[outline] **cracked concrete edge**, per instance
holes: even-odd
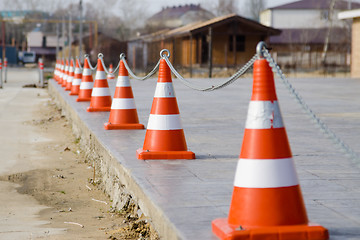
[[[71,106],[61,95],[54,85],[54,80],[49,81],[48,90],[49,94],[54,100],[57,106],[62,109],[62,114],[67,118],[72,127],[72,130],[75,137],[80,139],[80,146],[88,158],[95,163],[95,168],[99,172],[105,188],[105,192],[110,196],[116,209],[120,209],[126,202],[130,195],[131,197],[139,207],[144,214],[146,216],[150,217],[153,225],[158,232],[161,239],[184,239],[173,224],[164,214],[160,207],[155,204],[147,195],[131,174],[131,170],[127,169],[114,158],[111,153],[82,120]]]

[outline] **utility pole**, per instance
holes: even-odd
[[[213,59],[212,52],[212,40],[213,34],[212,27],[209,27],[207,39],[208,41],[208,62],[209,72],[209,76],[207,77],[212,78],[212,73],[213,61],[212,57]]]
[[[68,32],[69,38],[68,44],[69,48],[69,57],[68,55],[69,63],[71,59],[71,55],[72,39],[72,17],[70,13],[69,15],[69,24],[68,28],[69,28]]]
[[[59,31],[59,23],[56,23],[56,37],[57,41],[56,50],[56,59],[58,59],[59,55],[58,57],[59,51],[59,34],[60,36]]]
[[[83,18],[82,13],[83,15],[82,11],[83,9],[82,4],[82,0],[80,0],[79,5],[79,22],[80,20],[79,29],[79,52],[80,62],[82,62],[83,58],[82,46],[83,44]]]
[[[326,60],[328,49],[330,36],[333,25],[333,21],[334,9],[335,1],[337,0],[331,0],[329,8],[328,20],[329,22],[328,30],[326,36],[323,50],[322,57],[322,62],[325,66]]]
[[[3,60],[6,56],[6,50],[5,35],[5,21],[2,21],[2,58]]]
[[[63,16],[62,21],[62,46],[63,44],[62,51],[62,57],[65,58],[65,41],[66,43],[65,34],[65,20]]]

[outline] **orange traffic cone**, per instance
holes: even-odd
[[[161,59],[160,63],[158,80],[152,106],[144,142],[143,148],[137,150],[137,158],[145,160],[146,159],[194,159],[196,155],[192,152],[187,150],[187,146],[183,129],[181,123],[180,115],[174,90],[170,70],[164,59]]]
[[[111,64],[110,63],[108,72],[107,76],[107,80],[111,80],[115,79],[115,75],[113,73],[113,65]]]
[[[61,61],[59,75],[58,80],[58,84],[61,85],[63,80],[64,72],[64,68],[65,68],[64,64],[64,60],[62,59]]]
[[[57,80],[58,68],[59,62],[58,64],[58,59],[56,59],[56,62],[53,75],[53,78],[56,82]]]
[[[70,61],[66,60],[66,64],[65,66],[63,78],[61,86],[64,87],[66,87],[67,81],[67,79],[69,75],[69,62]]]
[[[60,72],[61,62],[58,58],[56,66],[56,77],[54,78],[57,83],[59,80]]]
[[[80,66],[79,59],[76,59],[76,65],[75,69],[74,76],[71,87],[71,93],[70,91],[69,95],[79,95],[80,87],[82,76],[82,72],[80,68]]]
[[[94,82],[93,81],[92,72],[89,66],[88,59],[89,58],[85,58],[84,63],[82,75],[82,78],[80,86],[79,95],[76,101],[78,102],[89,101],[91,100],[91,96]]]
[[[88,112],[92,112],[109,111],[111,110],[112,99],[111,98],[110,91],[104,70],[100,56],[98,59],[97,68],[94,85],[91,96],[90,106],[87,109]]]
[[[321,226],[309,223],[300,188],[285,128],[283,122],[277,99],[272,71],[265,59],[261,59],[254,62],[254,75],[252,96],[249,106],[242,147],[237,166],[229,215],[227,219],[217,219],[212,222],[213,232],[221,239],[289,240],[319,240],[328,239],[328,231]]]
[[[71,90],[72,82],[74,78],[74,64],[73,59],[71,59],[69,69],[69,73],[66,84],[65,91],[69,91]]]
[[[115,92],[110,111],[109,122],[104,124],[104,128],[107,130],[120,129],[144,129],[144,125],[139,123],[138,116],[133,95],[132,89],[130,83],[128,73],[122,60],[120,60],[119,71]]]

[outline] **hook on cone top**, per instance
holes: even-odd
[[[168,49],[164,49],[160,51],[160,57],[162,58],[166,57],[169,58],[170,56],[170,51]]]
[[[256,50],[256,52],[259,58],[264,58],[263,52],[263,48],[267,48],[267,46],[265,42],[264,41],[260,41],[257,45]]]

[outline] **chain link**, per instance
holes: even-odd
[[[102,64],[104,70],[106,74],[109,74],[109,72],[105,65],[104,61],[103,60],[103,55],[101,54],[99,54],[98,57],[100,60]]]
[[[109,71],[109,69],[107,69],[103,59],[103,55],[100,53],[98,56],[103,66],[104,70],[106,73],[107,74],[111,73]],[[110,74],[114,74],[115,76],[115,74],[118,70],[120,65],[120,61],[119,61],[117,66],[113,72]]]
[[[119,60],[117,67],[113,70],[114,71],[110,74],[113,74],[115,77],[118,70],[119,70],[120,62]]]
[[[79,68],[81,71],[82,73],[83,71],[83,67],[81,66],[81,62],[79,57],[77,55],[76,60],[78,62]]]
[[[158,61],[156,65],[147,75],[143,77],[139,77],[134,74],[128,65],[124,54],[121,54],[120,57],[121,61],[122,59],[124,64],[128,72],[131,76],[132,77],[137,80],[143,81],[148,79],[154,75],[156,73],[160,63],[160,60]]]
[[[256,54],[244,65],[244,66],[229,78],[224,82],[215,86],[205,87],[199,87],[194,85],[187,80],[182,77],[180,73],[178,73],[171,63],[168,57],[169,56],[163,55],[162,59],[163,58],[166,62],[171,70],[178,79],[186,86],[192,89],[199,91],[212,91],[223,88],[227,86],[235,81],[241,76],[249,69],[253,66],[253,64],[257,58],[258,58]]]
[[[89,56],[87,55],[85,58],[87,59],[90,69],[93,71],[97,68],[97,64],[93,67],[91,64]]]
[[[295,98],[296,100],[304,110],[316,124],[320,129],[323,132],[333,140],[335,144],[337,144],[340,148],[342,150],[357,164],[359,164],[359,158],[358,154],[353,151],[350,147],[331,130],[329,128],[322,120],[318,118],[295,89],[292,85],[285,77],[282,71],[275,61],[271,56],[268,50],[264,46],[262,49],[262,53],[264,57],[268,62],[273,71],[280,77],[283,83],[290,92]]]

